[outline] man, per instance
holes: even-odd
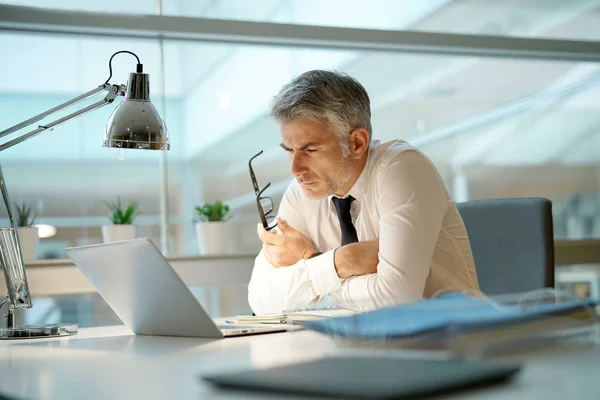
[[[279,208],[277,230],[266,231],[259,223],[258,234],[263,243],[262,252],[257,256],[249,287],[249,304],[256,314],[274,313],[303,306],[328,295],[341,307],[361,311],[428,297],[443,289],[471,288],[479,289],[469,241],[463,222],[436,169],[430,160],[419,151],[401,140],[385,143],[371,142],[370,102],[367,92],[359,82],[349,76],[330,71],[316,70],[304,73],[282,88],[272,104],[271,115],[279,122],[282,141],[281,147],[289,154],[292,175],[295,179],[286,190]]]

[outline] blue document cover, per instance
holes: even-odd
[[[350,338],[371,339],[409,338],[429,333],[439,333],[443,335],[450,335],[474,329],[499,326],[542,318],[551,315],[564,315],[572,311],[589,309],[599,302],[589,299],[584,299],[565,302],[523,306],[516,304],[497,304],[488,299],[476,298],[456,293],[431,299],[425,299],[416,302],[353,315],[349,317],[332,318],[320,321],[312,321],[305,324],[306,328],[311,329],[331,335]]]

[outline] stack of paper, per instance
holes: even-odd
[[[286,323],[303,323],[309,321],[323,320],[335,317],[351,316],[353,312],[349,310],[337,308],[338,309],[323,309],[291,310],[278,314],[271,314],[254,316],[242,315],[237,316],[237,323],[273,323],[277,324]]]
[[[445,296],[382,309],[346,317],[307,322],[304,327],[334,336],[364,341],[393,343],[403,347],[409,347],[462,350],[504,344],[510,341],[533,337],[563,329],[578,327],[592,322],[593,307],[599,302],[589,299],[585,299],[560,303],[543,304],[524,307],[517,304],[496,304],[487,299],[469,297],[462,294],[451,294]],[[588,318],[573,318],[577,313],[581,314]]]

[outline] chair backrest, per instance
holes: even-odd
[[[551,201],[540,198],[514,198],[510,199],[477,200],[456,204],[465,225],[469,236],[481,291],[486,294],[497,294],[523,292],[548,287],[554,287],[554,248]]]

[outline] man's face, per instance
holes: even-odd
[[[339,190],[351,180],[353,163],[351,157],[343,157],[343,150],[334,131],[326,123],[318,123],[308,120],[294,120],[294,121],[280,125],[282,140],[281,147],[288,152],[291,164],[291,175],[295,177],[301,185],[305,194],[311,199],[319,199],[332,194],[343,195]]]

